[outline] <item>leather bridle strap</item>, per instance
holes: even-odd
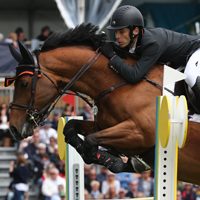
[[[89,59],[87,63],[82,66],[81,68],[74,76],[61,91],[63,95],[64,94],[65,94],[66,91],[70,89],[68,88],[71,88],[78,79],[93,65],[97,60],[101,54],[101,52],[97,52],[99,53],[95,54],[95,56]]]
[[[83,75],[97,60],[101,54],[101,52],[98,52],[95,56],[89,59],[87,63],[82,66],[81,68],[74,76],[66,85],[58,94],[55,98],[53,103],[50,103],[46,105],[43,109],[38,112],[38,115],[42,115],[44,112],[46,117],[47,116],[48,116],[51,111],[52,111],[59,100],[63,94],[67,93],[67,90],[69,90],[82,75],[83,77]]]
[[[32,96],[29,106],[30,107],[27,109],[31,110],[29,109],[34,109],[35,98],[36,86],[38,78],[38,74],[39,70],[38,68],[35,68],[34,74],[32,79],[31,92],[31,98]]]

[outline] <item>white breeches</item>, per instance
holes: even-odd
[[[192,88],[195,84],[197,77],[200,76],[200,49],[199,49],[195,51],[190,57],[186,65],[185,69],[184,74],[186,74],[186,80],[185,80],[189,87]]]

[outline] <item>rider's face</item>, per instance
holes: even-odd
[[[128,44],[129,46],[130,40],[130,32],[129,28],[122,28],[124,29],[120,29],[115,31],[115,36],[116,40],[121,48],[123,48],[127,46]]]

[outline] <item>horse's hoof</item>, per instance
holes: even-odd
[[[151,167],[145,162],[140,158],[138,156],[134,156],[133,158],[132,156],[130,161],[132,165],[134,170],[135,170],[136,173],[141,173],[143,172],[151,169]]]

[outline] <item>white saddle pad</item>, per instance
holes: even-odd
[[[189,121],[191,121],[195,122],[200,123],[200,114],[192,114],[194,115],[189,115]]]

